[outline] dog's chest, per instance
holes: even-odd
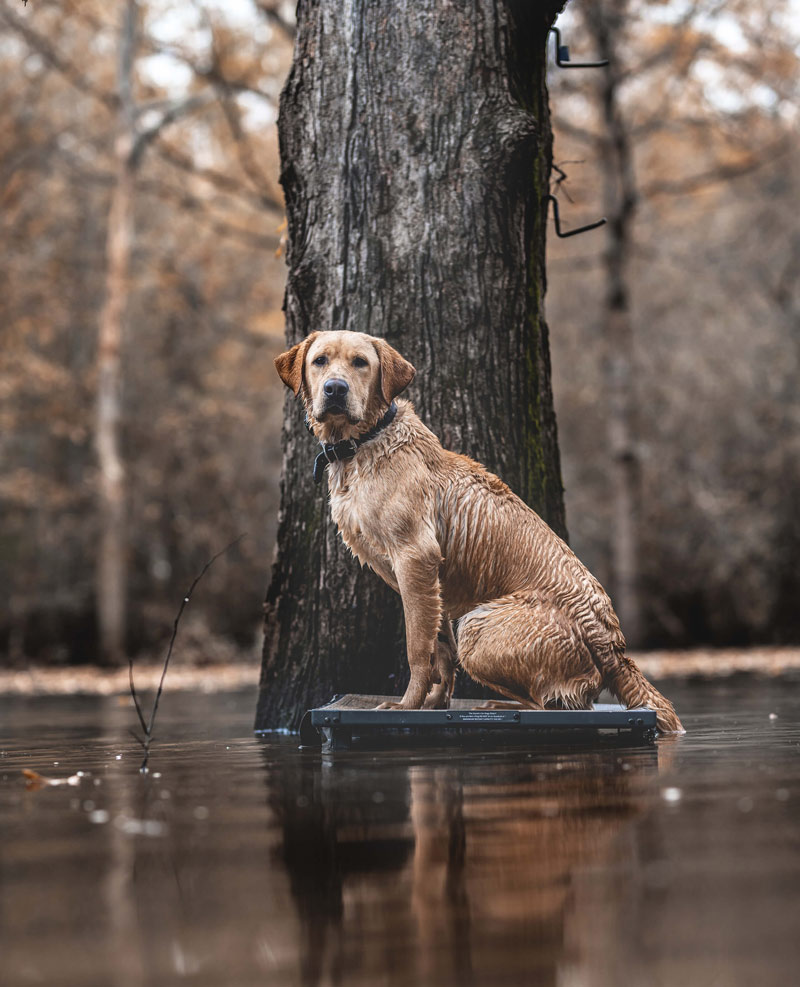
[[[386,528],[380,506],[369,483],[355,482],[341,471],[331,475],[330,492],[330,504],[332,517],[346,545],[364,562],[369,563],[376,555],[385,558],[387,554],[385,540]]]

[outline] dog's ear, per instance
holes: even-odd
[[[384,340],[375,338],[374,343],[380,360],[381,380],[381,390],[387,405],[412,382],[416,372],[415,368]]]
[[[277,371],[286,386],[290,387],[296,396],[299,392],[304,380],[303,374],[305,357],[309,346],[318,333],[313,332],[305,339],[277,357],[273,360]]]

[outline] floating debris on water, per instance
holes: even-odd
[[[47,787],[61,786],[65,785],[74,787],[80,784],[82,773],[72,775],[65,778],[51,778],[29,769],[22,769],[22,773],[26,780],[26,789],[30,791],[35,791]]]

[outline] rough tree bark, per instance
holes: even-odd
[[[604,180],[604,210],[607,217],[607,245],[604,257],[606,289],[603,315],[604,359],[604,390],[608,397],[609,470],[612,492],[611,575],[610,590],[628,646],[641,646],[643,624],[641,603],[639,533],[641,510],[641,467],[637,441],[634,366],[634,335],[630,307],[630,261],[633,242],[633,228],[638,198],[631,139],[620,102],[621,67],[616,42],[624,27],[629,0],[612,0],[608,3],[587,5],[584,16],[599,57],[609,60],[598,81],[602,137],[599,143],[599,159]]]
[[[547,31],[561,3],[490,0],[448,5],[431,0],[372,3],[367,0],[319,0],[299,4],[295,58],[281,100],[279,132],[288,224],[287,345],[316,329],[349,329],[384,336],[419,368],[410,394],[420,415],[447,447],[477,458],[501,476],[563,536],[565,527],[546,326],[543,312],[546,203],[551,155],[551,136],[545,79]],[[277,557],[267,598],[264,653],[256,727],[295,726],[303,710],[336,692],[401,693],[406,673],[400,599],[347,553],[329,519],[326,491],[314,487],[310,470],[315,450],[297,402],[287,397],[284,420],[284,457]]]

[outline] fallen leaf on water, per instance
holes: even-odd
[[[64,778],[50,778],[30,769],[22,769],[22,773],[26,780],[26,789],[30,791],[36,791],[48,786],[55,786],[66,785],[74,787],[80,784],[81,778],[81,774],[77,774]]]

